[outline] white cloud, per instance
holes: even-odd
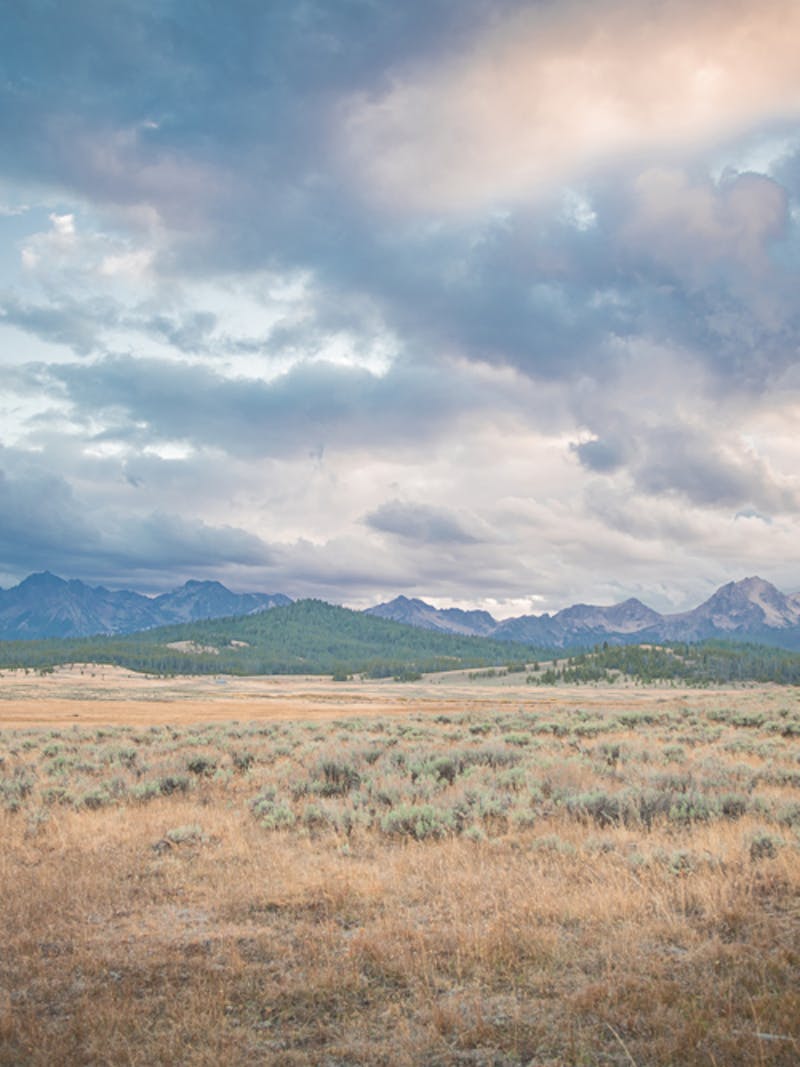
[[[75,235],[75,218],[73,214],[69,214],[59,215],[55,213],[51,213],[49,217],[53,228],[53,233],[54,237],[64,243],[69,243]]]
[[[132,279],[141,280],[147,275],[153,265],[154,251],[146,248],[133,251],[128,251],[104,256],[100,262],[98,269],[100,274],[109,277],[125,276]]]
[[[0,217],[12,217],[24,215],[29,209],[28,204],[12,205],[0,203]]]

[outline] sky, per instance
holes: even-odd
[[[800,68],[800,5],[794,0],[229,0],[0,0],[0,586],[42,569],[112,588],[164,591],[191,577],[363,607],[402,593],[446,606],[481,607],[500,617],[637,597],[661,611],[693,607],[724,582],[757,573],[788,592],[800,589]]]

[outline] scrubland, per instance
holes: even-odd
[[[631,1065],[793,1065],[800,1061],[800,700],[795,689],[686,692],[559,692],[544,699],[486,687],[464,712],[444,685],[437,708],[432,684],[425,690],[393,687],[406,704],[392,714],[248,721],[244,701],[240,721],[190,722],[177,709],[173,724],[130,719],[128,725],[54,725],[0,729],[0,1065],[104,1064],[429,1065]]]

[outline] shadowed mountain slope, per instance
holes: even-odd
[[[751,577],[724,585],[705,602],[688,612],[661,615],[634,597],[613,606],[575,604],[553,614],[525,615],[498,622],[486,611],[439,608],[420,599],[401,596],[363,611],[364,616],[397,622],[433,633],[486,638],[544,648],[590,647],[605,641],[613,644],[696,641],[719,638],[766,643],[800,650],[800,594],[786,595],[764,579]],[[172,592],[150,597],[131,591],[113,591],[44,573],[32,575],[12,589],[0,590],[0,640],[10,640],[126,634],[171,624],[248,615],[292,602],[285,594],[234,593],[219,582],[191,580]]]
[[[553,614],[526,615],[497,622],[486,612],[463,612],[456,609],[441,610],[423,601],[400,597],[369,610],[375,614],[431,629],[451,632],[457,624],[460,632],[468,632],[550,648],[588,647],[601,642],[628,643],[671,641],[698,641],[717,638],[764,642],[792,649],[800,647],[800,595],[785,595],[767,581],[756,576],[721,586],[707,601],[691,611],[662,615],[634,598],[612,606],[577,604]],[[473,615],[480,617],[475,628],[471,628]]]
[[[66,581],[48,572],[30,575],[17,586],[0,592],[0,639],[7,640],[78,637],[100,634],[125,634],[177,622],[185,622],[232,615],[243,615],[292,602],[282,594],[247,593],[236,595],[218,582],[190,581],[172,592],[152,598],[132,591],[110,591],[103,587],[92,587],[78,580]]]

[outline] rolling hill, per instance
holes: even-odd
[[[393,676],[404,678],[416,673],[462,667],[494,666],[534,658],[535,650],[527,646],[475,637],[432,632],[314,600],[304,600],[245,616],[192,622],[142,631],[135,634],[54,640],[0,642],[0,667],[32,667],[40,669],[67,662],[109,663],[154,673],[325,674],[343,675],[362,672],[374,677]]]

